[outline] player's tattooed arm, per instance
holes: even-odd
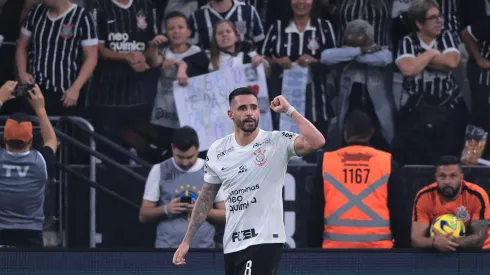
[[[189,243],[197,231],[207,218],[209,212],[213,207],[214,201],[217,194],[222,184],[213,184],[205,183],[197,200],[193,209],[191,217],[186,234],[183,240]]]
[[[489,221],[487,220],[476,220],[471,222],[471,227],[472,233],[468,236],[456,239],[456,241],[461,247],[474,248],[481,248],[486,240],[489,226]]]

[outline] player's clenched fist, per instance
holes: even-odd
[[[286,99],[281,95],[276,97],[271,101],[270,107],[274,112],[281,113],[286,113],[288,110],[290,106],[290,105]]]
[[[185,242],[182,242],[174,254],[173,260],[173,264],[177,265],[181,265],[186,264],[185,259],[185,257],[189,249],[189,244]]]

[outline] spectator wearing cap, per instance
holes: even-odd
[[[6,121],[4,132],[5,147],[0,149],[0,245],[19,247],[43,247],[43,236],[42,232],[44,220],[43,207],[44,209],[45,187],[49,178],[54,173],[55,155],[57,147],[57,141],[55,133],[46,113],[44,98],[37,84],[33,89],[28,91],[29,96],[27,98],[38,118],[44,145],[39,151],[32,148],[33,135],[32,130],[32,124],[28,119],[27,115],[22,113],[15,113]],[[0,90],[0,101],[4,102],[12,98],[11,94],[15,88],[17,82],[7,82]]]

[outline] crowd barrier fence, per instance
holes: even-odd
[[[94,250],[80,251],[66,250],[44,251],[14,251],[0,251],[0,274],[25,274],[50,275],[61,274],[65,275],[74,274],[80,275],[89,274],[96,274],[100,275],[113,274],[123,275],[127,274],[142,275],[158,274],[173,275],[224,275],[224,262],[222,252],[216,250],[190,251],[186,258],[186,266],[176,266],[172,264],[174,250],[120,251],[100,251]],[[470,275],[488,274],[490,269],[490,253],[436,253],[411,250],[392,251],[378,250],[372,251],[342,250],[290,250],[286,249],[282,256],[277,275],[284,275],[348,275],[360,274],[365,275],[400,274],[407,275],[423,274],[440,275]]]

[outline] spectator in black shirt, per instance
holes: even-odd
[[[193,34],[190,42],[199,46],[204,50],[209,50],[211,45],[213,29],[216,23],[221,20],[228,20],[234,23],[238,32],[240,41],[246,41],[257,44],[260,44],[264,38],[264,31],[260,17],[255,7],[236,0],[210,0],[208,4],[203,6],[190,17],[190,24],[193,30]]]
[[[481,127],[487,131],[490,131],[490,121],[488,118],[488,114],[490,107],[490,18],[487,18],[480,22],[472,24],[465,28],[462,33],[462,39],[470,56],[467,66],[467,77],[469,81],[471,92],[471,122],[475,125]],[[489,155],[490,144],[487,142],[485,153],[485,155]]]
[[[467,111],[464,101],[460,94],[459,85],[452,74],[452,70],[458,67],[460,60],[460,54],[451,32],[443,29],[443,22],[439,7],[435,0],[414,0],[409,10],[410,16],[414,19],[418,32],[405,36],[399,46],[398,55],[395,62],[403,78],[403,93],[395,97],[395,101],[400,101],[402,108],[400,117],[398,135],[395,139],[397,150],[397,156],[403,164],[434,164],[440,156],[448,154],[455,155],[460,155],[462,150]],[[395,78],[400,77],[398,72],[395,72]]]
[[[167,39],[159,34],[158,21],[155,8],[150,0],[115,0],[111,1],[97,0],[93,14],[96,21],[100,39],[99,44],[99,52],[101,59],[94,75],[92,91],[94,95],[95,115],[94,120],[97,130],[114,141],[136,150],[137,154],[143,157],[154,155],[154,148],[159,151],[153,140],[158,139],[158,132],[150,123],[150,116],[156,94],[158,71],[150,69],[145,54],[150,41],[157,43]]]
[[[36,5],[29,14],[22,28],[20,37],[17,43],[17,65],[20,81],[25,84],[39,84],[45,96],[47,109],[51,115],[73,114],[77,109],[73,107],[82,102],[79,98],[81,90],[90,77],[97,63],[97,34],[93,20],[89,13],[85,9],[74,4],[70,0],[50,1],[45,0],[42,4]]]

